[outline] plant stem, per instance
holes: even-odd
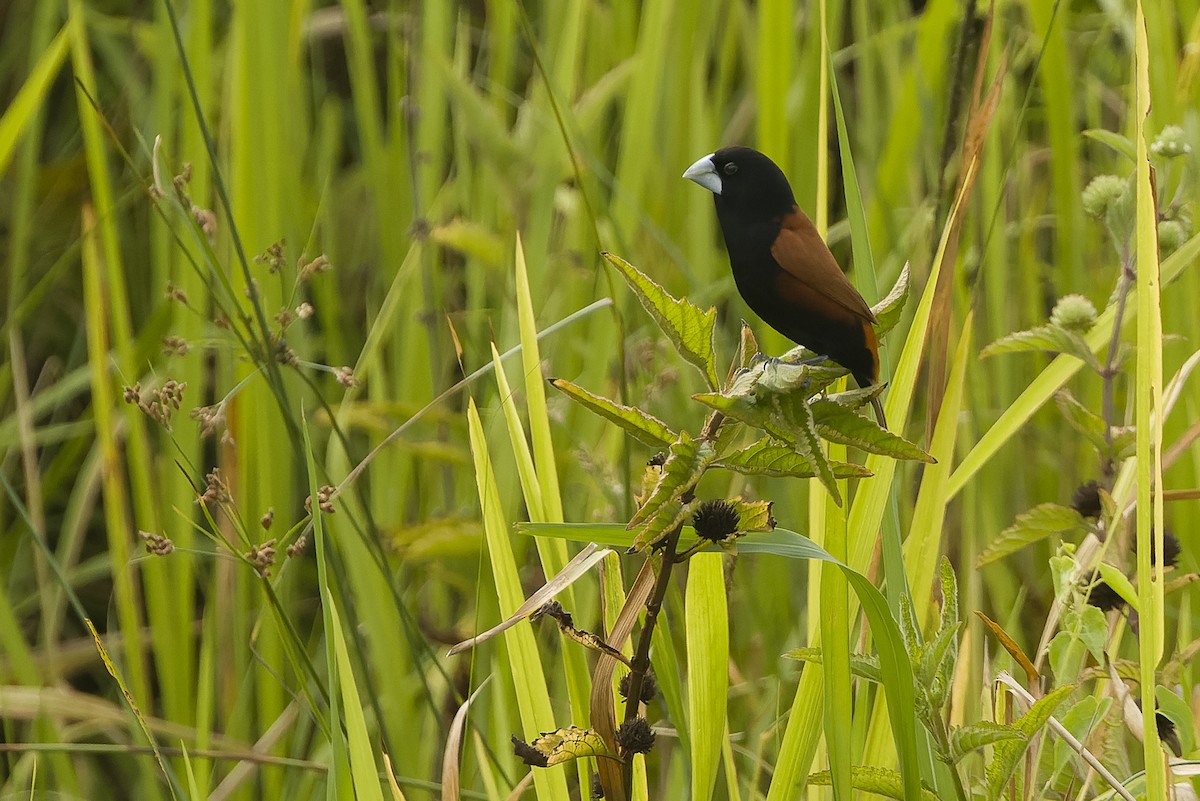
[[[641,696],[646,676],[650,668],[650,649],[656,622],[670,584],[670,578],[674,565],[679,561],[677,549],[683,525],[681,522],[669,532],[663,541],[661,561],[654,589],[646,604],[645,619],[632,660],[623,722],[628,723],[636,719],[640,710]],[[725,418],[722,412],[713,412],[709,417],[699,439],[709,442],[715,438]],[[622,767],[622,781],[625,799],[632,797],[632,758],[627,758]],[[682,498],[685,505],[693,500],[695,494],[689,490]]]
[[[1101,468],[1106,484],[1110,483],[1114,475],[1115,467],[1113,461],[1113,431],[1115,414],[1114,381],[1117,371],[1115,366],[1120,344],[1120,334],[1129,291],[1133,283],[1134,272],[1131,263],[1131,251],[1123,247],[1121,273],[1118,280],[1116,306],[1112,335],[1102,375],[1103,381],[1103,416],[1105,423],[1105,436],[1107,451],[1103,458]]]

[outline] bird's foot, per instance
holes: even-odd
[[[751,367],[764,363],[772,365],[805,366],[814,366],[822,364],[828,361],[828,357],[821,355],[817,355],[802,359],[795,359],[783,357],[770,356],[758,351],[751,359],[750,364]]]
[[[759,351],[752,356],[749,363],[749,367],[753,368],[761,364],[776,365],[783,363],[783,360],[778,357],[768,355]]]

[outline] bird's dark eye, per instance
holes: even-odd
[[[738,164],[730,162],[723,166],[723,172],[727,175],[731,176],[737,173],[738,169]]]

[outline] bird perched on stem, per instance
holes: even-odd
[[[877,318],[845,275],[810,219],[797,205],[790,184],[781,169],[765,155],[748,147],[728,147],[698,159],[682,176],[713,192],[717,215],[724,237],[736,286],[750,308],[768,325],[791,340],[847,368],[862,389],[879,382],[878,342],[873,325]],[[870,400],[880,425],[887,428],[881,403],[875,396]]]

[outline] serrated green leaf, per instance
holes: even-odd
[[[755,427],[762,428],[767,422],[769,418],[769,410],[757,401],[752,394],[742,393],[734,395],[726,393],[702,393],[691,396],[694,400],[723,413],[731,418]]]
[[[850,659],[851,670],[856,677],[877,683],[882,681],[881,671],[878,658],[870,655],[851,654]],[[802,647],[786,652],[783,657],[803,662],[817,664],[822,664],[822,648]]]
[[[771,531],[775,526],[775,521],[771,514],[773,503],[769,501],[749,501],[736,497],[726,501],[733,506],[739,515],[738,532],[742,534],[761,531]]]
[[[943,556],[940,567],[940,578],[943,600],[939,620],[939,632],[951,628],[957,628],[960,621],[958,606],[958,590],[956,578],[953,568],[948,558]]]
[[[958,610],[958,592],[955,574],[948,558],[943,557],[941,564],[941,584],[943,599],[937,634],[930,650],[933,655],[934,678],[939,689],[933,700],[935,708],[941,708],[946,700],[946,694],[951,686],[956,669],[958,653],[960,624]]]
[[[809,462],[797,454],[794,449],[767,436],[748,446],[732,453],[723,456],[712,465],[743,474],[782,477],[810,478],[817,475]],[[857,478],[868,477],[873,474],[861,464],[831,461],[830,465],[836,478]]]
[[[1037,542],[1054,533],[1071,531],[1082,527],[1085,523],[1084,518],[1074,509],[1054,503],[1043,503],[1017,516],[1015,523],[1005,530],[987,546],[976,562],[978,568],[1004,557],[1030,544]]]
[[[761,373],[754,382],[757,389],[764,393],[788,394],[798,392],[804,393],[806,397],[810,398],[816,395],[839,379],[849,374],[847,369],[827,359],[823,362],[812,364],[801,362],[819,355],[799,346],[786,352],[780,358],[765,361],[762,366]]]
[[[950,737],[950,750],[949,755],[952,763],[956,763],[973,751],[1006,740],[1027,741],[1027,736],[1017,728],[992,721],[987,720],[952,729]]]
[[[1055,394],[1055,401],[1069,424],[1077,431],[1085,436],[1097,447],[1102,447],[1106,446],[1105,439],[1106,422],[1101,417],[1085,407],[1071,394],[1069,390],[1063,389]]]
[[[997,743],[991,761],[986,767],[987,787],[987,798],[991,801],[997,800],[1014,772],[1032,737],[1044,726],[1055,710],[1075,689],[1075,684],[1068,684],[1056,688],[1033,704],[1027,712],[1013,724],[1026,738],[1022,740],[1005,740]]]
[[[1044,325],[1032,329],[1011,333],[997,340],[984,348],[980,355],[984,358],[1003,353],[1048,351],[1075,356],[1097,372],[1101,372],[1103,368],[1084,338],[1078,333],[1053,325]]]
[[[831,401],[851,409],[857,409],[866,406],[872,398],[879,396],[885,388],[885,384],[874,384],[868,387],[851,389],[836,393],[826,395],[824,400]]]
[[[742,369],[748,369],[752,367],[754,358],[760,353],[757,339],[751,327],[743,320],[740,328],[739,355],[739,364]]]
[[[638,408],[624,405],[590,392],[567,380],[552,378],[550,384],[592,412],[617,425],[642,443],[655,448],[668,447],[678,439],[678,435],[670,430],[662,421]]]
[[[924,642],[920,631],[917,626],[913,612],[911,598],[908,594],[901,594],[900,602],[899,628],[909,659],[915,670],[916,666],[920,665],[924,651]]]
[[[894,458],[933,463],[934,458],[917,446],[900,436],[880,427],[874,420],[858,414],[846,406],[828,398],[811,402],[811,411],[816,430],[825,439],[858,448],[867,452],[890,456]]]
[[[643,305],[685,360],[697,367],[704,376],[710,388],[715,390],[720,386],[715,365],[714,339],[716,311],[713,307],[703,311],[686,299],[677,299],[626,260],[605,251],[602,256],[617,269]]]
[[[935,710],[941,709],[945,702],[951,685],[958,651],[958,625],[939,631],[924,650],[920,671],[924,678],[918,676],[918,680],[924,682],[928,695],[930,707]]]
[[[838,506],[842,506],[842,498],[828,460],[817,432],[811,407],[801,396],[771,396],[772,416],[765,429],[777,438],[792,443],[797,454],[808,461],[816,471],[816,475]]]
[[[909,294],[910,284],[910,265],[906,262],[895,284],[888,294],[871,308],[877,320],[876,327],[877,336],[881,338],[893,328],[900,320]]]
[[[641,527],[641,532],[635,537],[634,548],[639,550],[652,543],[684,519],[689,510],[682,500],[683,496],[694,487],[715,457],[715,450],[710,442],[694,439],[685,432],[681,432],[678,439],[672,444],[657,484],[626,527],[631,530]]]
[[[749,384],[739,378],[727,393],[705,393],[692,396],[696,400],[722,412],[732,418],[764,430],[776,440],[791,447],[795,456],[805,466],[801,469],[819,479],[840,507],[841,500],[832,467],[825,454],[813,423],[811,412],[802,394],[791,392],[780,393],[764,389],[761,383]],[[762,376],[761,365],[755,368]]]
[[[867,766],[851,766],[851,785],[855,790],[894,799],[898,801],[913,801],[906,798],[901,774],[896,770]],[[831,784],[830,771],[822,771],[808,775],[808,785],[827,786]],[[922,787],[920,801],[938,801],[937,795],[926,787]]]

